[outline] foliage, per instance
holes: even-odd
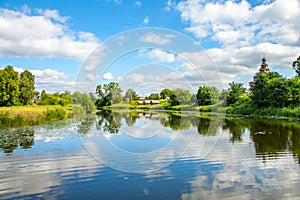
[[[148,99],[155,100],[159,100],[160,99],[160,95],[156,93],[151,93],[148,98]]]
[[[173,91],[169,89],[165,88],[167,89],[163,89],[160,93],[160,95],[162,99],[166,99],[168,96],[170,98],[173,93]]]
[[[13,67],[12,66],[8,66],[1,70],[0,71],[0,106],[10,106],[19,105],[20,103],[19,99],[20,91],[20,82],[18,74],[18,72],[14,71]]]
[[[238,101],[245,92],[246,90],[246,88],[244,88],[242,83],[237,83],[233,82],[229,84],[230,88],[228,90],[226,94],[226,105],[231,105]]]
[[[219,93],[216,87],[212,86],[202,86],[204,87],[199,87],[197,94],[197,97],[198,105],[211,105],[217,103],[219,97]]]
[[[70,92],[68,91],[62,92],[64,93],[58,93],[58,92],[51,94],[47,94],[44,89],[41,93],[40,101],[37,103],[40,105],[58,105],[65,106],[72,103],[72,96]]]
[[[97,99],[95,103],[95,104],[97,107],[97,109],[101,109],[104,106],[110,106],[111,104],[118,103],[122,101],[122,97],[121,93],[122,91],[118,83],[112,82],[108,83],[110,84],[105,84],[102,86],[101,84],[97,86],[96,91]]]
[[[300,56],[293,62],[292,66],[295,71],[298,77],[299,75],[300,77]]]
[[[171,106],[178,105],[182,105],[186,104],[190,102],[192,96],[188,90],[178,89],[174,89],[176,90],[173,90],[171,95],[170,98],[170,104]]]
[[[125,94],[125,99],[130,100],[137,100],[138,98],[138,96],[136,92],[132,89],[128,89]]]
[[[35,91],[34,81],[35,83],[35,77],[30,71],[26,70],[20,74],[20,102],[24,105],[32,104],[33,102],[33,98],[35,94],[34,89]]]
[[[77,91],[78,92],[74,92],[72,96],[73,98],[73,104],[78,104],[82,106],[86,114],[87,113],[91,113],[95,110],[95,106],[94,103],[95,103],[92,99],[90,94],[82,93],[81,93]],[[80,113],[76,113],[74,114],[78,114]]]

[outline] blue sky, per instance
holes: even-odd
[[[0,68],[11,64],[19,71],[26,69],[35,73],[37,90],[45,89],[50,92],[70,90],[79,85],[83,86],[92,91],[95,83],[105,83],[111,81],[117,81],[123,84],[125,88],[133,86],[137,89],[147,85],[149,91],[154,84],[156,93],[159,88],[155,86],[183,87],[187,84],[194,93],[198,86],[205,84],[214,85],[221,89],[227,86],[230,81],[241,82],[247,86],[258,69],[262,55],[266,55],[271,70],[277,71],[289,78],[295,74],[290,65],[300,54],[300,28],[297,22],[300,16],[300,4],[298,0],[245,0],[233,1],[215,0],[211,1],[201,0],[184,0],[180,1],[164,0],[155,1],[145,0],[136,1],[114,0],[88,0],[84,1],[58,0],[3,0],[0,4]],[[164,28],[171,31],[164,33],[160,29],[144,30],[147,44],[153,43],[152,47],[147,49],[141,43],[138,49],[120,56],[105,70],[91,71],[84,66],[94,50],[98,47],[96,54],[107,55],[111,53],[111,49],[107,47],[107,41],[126,35],[126,31],[134,34],[136,29],[140,30],[149,27]],[[163,41],[180,44],[180,34],[184,34],[198,45],[197,50],[173,52],[174,48]],[[195,65],[200,75],[195,76],[195,68],[180,60],[182,56]],[[183,84],[172,84],[169,80],[175,80]],[[209,63],[212,67],[204,63],[203,58]],[[92,85],[86,85],[88,81],[93,81]],[[147,69],[153,67],[152,74]],[[85,79],[77,78],[83,75]],[[145,71],[139,70],[140,66]]]

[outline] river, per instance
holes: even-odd
[[[220,115],[196,115],[192,113],[174,113],[164,112],[160,113],[146,112],[119,112],[106,111],[80,119],[70,119],[39,126],[0,129],[0,199],[159,199],[291,199],[300,198],[300,122],[268,118],[232,117],[227,117]]]

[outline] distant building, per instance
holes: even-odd
[[[151,100],[145,100],[144,103],[146,105],[150,105],[151,104]]]
[[[137,98],[142,101],[146,100],[146,98],[141,96]]]
[[[267,61],[265,57],[263,57],[262,60],[262,64],[260,66],[259,73],[269,73],[270,71],[270,70],[267,63],[265,62]],[[253,81],[249,82],[250,87],[253,87],[255,83],[256,77],[255,75],[253,78]]]
[[[151,100],[151,104],[153,105],[161,103],[158,101],[160,100]]]

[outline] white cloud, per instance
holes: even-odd
[[[43,10],[39,9],[35,11],[38,13],[32,16],[30,10],[27,6],[23,8],[23,12],[16,11],[3,8],[0,8],[0,57],[26,57],[30,56],[37,57],[45,57],[68,58],[83,61],[95,47],[99,46],[99,41],[94,34],[85,32],[75,32],[69,28],[66,22],[68,17],[60,16],[58,10]]]
[[[86,75],[86,78],[90,81],[97,81],[99,79],[99,75],[96,75],[89,73]]]
[[[152,44],[162,45],[169,44],[173,41],[171,39],[175,37],[174,35],[168,34],[159,34],[152,32],[150,32],[144,35],[140,38],[140,41],[148,43],[154,43]]]
[[[189,1],[180,2],[177,7],[181,14],[182,20],[189,23],[187,30],[195,34],[200,39],[207,37],[207,36],[219,42],[224,46],[232,45],[235,47],[239,47],[247,45],[254,45],[262,41],[290,45],[295,45],[299,43],[300,39],[300,28],[298,25],[297,20],[300,16],[300,3],[296,0],[277,0],[269,4],[266,4],[253,7],[245,0],[238,2],[227,1],[223,3],[219,1],[215,3],[203,1],[197,1],[187,0]]]
[[[201,1],[187,0],[178,3],[177,8],[181,14],[182,21],[187,24],[186,30],[193,33],[200,41],[203,39],[216,41],[220,45],[206,51],[214,64],[218,67],[220,72],[226,81],[233,80],[239,80],[244,76],[248,76],[249,82],[256,71],[257,72],[263,53],[265,53],[272,70],[291,70],[291,63],[298,55],[300,50],[299,46],[300,40],[300,27],[298,23],[300,16],[300,2],[297,0],[281,0],[269,1],[257,6],[252,6],[246,0],[238,1]],[[187,52],[185,56],[200,64],[200,58],[195,54]]]
[[[151,51],[147,52],[148,51],[144,52],[145,51],[140,52],[140,56],[144,55],[146,52],[147,57],[148,57],[155,60],[155,61],[160,62],[175,62],[176,58],[174,54],[164,51],[160,49],[152,49]]]
[[[146,26],[149,22],[149,16],[146,16],[143,21],[143,24],[146,24]]]
[[[69,75],[65,74],[65,73],[50,69],[46,69],[44,70],[30,70],[35,76],[35,82],[36,88],[38,91],[45,90],[50,93],[57,92],[69,91],[73,91],[75,81]]]
[[[139,1],[135,1],[134,5],[135,3],[135,6],[140,7],[142,6],[142,3]]]
[[[113,73],[107,72],[103,74],[103,79],[106,80],[110,80],[114,79],[113,75],[111,74]]]
[[[168,0],[166,4],[165,9],[166,11],[170,11],[176,4],[174,3],[170,0]]]

